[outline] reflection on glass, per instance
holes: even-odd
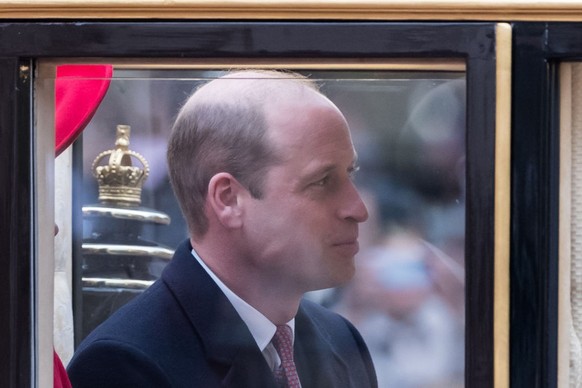
[[[360,252],[356,258],[357,274],[350,283],[340,288],[313,292],[307,296],[346,316],[361,332],[371,351],[381,387],[447,387],[463,385],[464,349],[465,129],[465,78],[462,72],[330,71],[308,71],[304,73],[319,81],[323,92],[341,109],[349,122],[360,165],[356,182],[368,207],[370,218],[360,229]],[[83,204],[95,204],[99,188],[89,169],[96,155],[109,148],[118,124],[131,125],[131,147],[149,161],[150,173],[142,192],[142,206],[167,214],[173,222],[162,227],[151,224],[142,226],[140,238],[173,248],[186,237],[187,230],[168,180],[165,157],[166,140],[179,107],[196,87],[205,79],[216,77],[220,72],[193,70],[116,70],[109,91],[83,136]]]

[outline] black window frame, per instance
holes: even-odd
[[[29,200],[34,194],[34,152],[33,94],[31,86],[36,61],[45,58],[172,58],[181,59],[226,58],[299,59],[314,58],[323,60],[368,58],[373,59],[460,59],[466,63],[467,97],[467,162],[466,247],[466,308],[465,375],[466,385],[472,387],[492,387],[494,378],[494,241],[496,85],[496,24],[485,22],[474,23],[322,21],[55,21],[5,22],[0,25],[0,148],[5,167],[0,171],[0,182],[8,189],[0,192],[0,242],[4,249],[0,279],[0,386],[11,387],[31,386],[34,382],[34,346],[31,329],[34,324],[33,300],[34,280],[34,229],[45,225],[34,225],[33,207]],[[23,71],[29,65],[28,77]]]
[[[558,386],[558,333],[559,237],[560,174],[559,65],[563,62],[582,60],[582,24],[571,22],[518,22],[513,25],[512,147],[511,190],[512,201],[511,222],[511,267],[510,364],[511,368],[510,379],[512,386],[543,387],[553,388]]]

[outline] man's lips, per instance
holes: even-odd
[[[349,239],[340,241],[333,244],[334,247],[339,249],[343,251],[345,251],[346,254],[354,256],[359,250],[359,244],[357,238],[353,239]]]

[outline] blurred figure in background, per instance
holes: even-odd
[[[464,291],[462,269],[443,253],[414,234],[406,231],[396,231],[387,235],[382,242],[361,252],[357,259],[357,272],[352,282],[342,290],[342,296],[334,309],[353,322],[360,331],[369,347],[376,369],[380,387],[416,388],[425,387],[455,387],[463,385],[464,331],[463,313]]]

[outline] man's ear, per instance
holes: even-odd
[[[240,201],[239,197],[245,189],[231,174],[222,172],[213,176],[210,180],[208,186],[208,192],[207,196],[210,207],[219,221],[224,227],[231,228],[239,228],[242,224]]]

